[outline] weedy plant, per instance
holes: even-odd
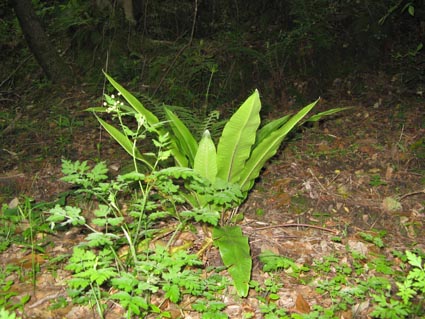
[[[405,256],[401,256],[411,267],[406,277],[396,282],[398,290],[396,294],[397,298],[391,296],[391,287],[379,294],[374,294],[373,297],[374,301],[377,305],[372,313],[376,318],[387,319],[406,318],[410,316],[420,317],[422,318],[425,314],[425,303],[424,299],[425,293],[425,270],[422,258],[419,254],[416,254],[406,250]]]
[[[0,319],[18,319],[21,317],[16,317],[16,314],[12,313],[11,313],[2,307],[0,307]]]
[[[66,267],[74,275],[68,282],[68,293],[75,303],[88,304],[95,307],[102,318],[106,309],[108,300],[113,300],[121,305],[126,311],[127,319],[134,316],[141,317],[151,314],[166,318],[172,315],[160,305],[166,301],[177,304],[186,296],[194,296],[206,305],[214,304],[217,306],[204,311],[206,317],[223,317],[221,310],[225,307],[217,305],[216,295],[228,285],[225,278],[209,270],[204,269],[198,255],[189,253],[190,242],[174,245],[177,235],[182,233],[186,226],[198,221],[217,226],[220,218],[217,207],[233,207],[243,197],[228,190],[212,186],[209,181],[190,169],[182,167],[171,167],[160,169],[160,163],[167,160],[170,154],[168,145],[170,141],[167,135],[161,135],[154,142],[157,152],[150,155],[151,163],[148,171],[142,173],[135,162],[134,170],[113,179],[108,178],[108,170],[105,163],[101,162],[92,167],[86,162],[71,162],[64,159],[62,170],[64,174],[63,180],[77,185],[76,196],[84,195],[85,199],[97,203],[93,212],[94,218],[87,220],[81,207],[57,205],[49,211],[48,221],[52,228],[85,227],[89,233],[80,244],[75,247]],[[202,195],[206,204],[200,209],[179,209],[187,202],[187,196],[193,193]],[[135,140],[148,133],[157,130],[145,121],[139,121],[138,126],[132,133]],[[170,226],[163,228],[157,226],[162,221]],[[168,243],[161,240],[169,236]],[[173,218],[177,223],[170,223]]]
[[[317,101],[306,106],[293,116],[287,115],[272,121],[260,128],[261,121],[260,116],[261,104],[258,91],[254,92],[240,107],[227,122],[218,141],[217,148],[213,141],[208,130],[204,132],[199,142],[184,123],[169,109],[165,108],[167,123],[161,123],[159,119],[129,92],[108,75],[104,75],[129,105],[116,100],[110,96],[105,96],[105,107],[90,108],[89,111],[113,113],[119,120],[119,129],[97,116],[100,123],[117,142],[136,160],[140,161],[150,168],[154,167],[146,154],[142,154],[137,146],[138,142],[129,128],[124,123],[120,114],[125,113],[134,117],[138,122],[145,121],[152,127],[159,138],[169,137],[169,153],[174,158],[176,166],[191,169],[193,173],[207,180],[214,189],[228,190],[234,194],[242,193],[242,200],[234,202],[235,206],[211,205],[205,195],[196,191],[188,194],[185,198],[195,211],[203,210],[205,206],[209,206],[220,213],[220,226],[212,229],[213,243],[219,248],[222,259],[234,281],[235,288],[240,296],[247,296],[252,265],[248,240],[242,233],[240,227],[230,225],[238,206],[247,196],[265,163],[274,155],[289,132],[297,126],[314,107]],[[311,116],[307,121],[317,121],[323,117],[340,111],[345,108],[337,108]],[[229,218],[225,211],[232,211]]]
[[[389,259],[385,256],[365,256],[353,251],[347,257],[347,262],[341,262],[341,256],[330,255],[324,256],[322,260],[315,260],[314,264],[309,267],[299,266],[289,258],[276,255],[269,251],[260,254],[260,260],[263,265],[263,271],[270,274],[263,282],[251,281],[250,286],[258,293],[259,309],[265,318],[294,319],[320,319],[324,318],[333,319],[341,318],[341,312],[351,313],[353,317],[363,317],[366,311],[371,318],[391,319],[400,318],[424,318],[424,302],[425,272],[422,258],[424,252],[393,252],[394,256],[400,259],[401,264],[388,263],[391,270],[372,268],[364,263],[369,259],[381,259],[377,264],[383,264]],[[325,307],[318,304],[312,305],[309,313],[292,313],[288,310],[277,306],[277,302],[280,298],[280,291],[282,287],[282,277],[274,275],[276,271],[286,270],[286,274],[299,279],[301,272],[308,271],[307,276],[303,276],[305,281],[310,275],[321,280],[314,280],[310,283],[320,295],[332,301],[330,306]],[[252,318],[249,314],[245,318]],[[393,288],[397,286],[397,291]]]

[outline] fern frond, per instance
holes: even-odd
[[[168,105],[159,102],[146,95],[142,94],[137,97],[143,104],[148,109],[157,116],[160,121],[167,121],[165,110],[167,108],[177,115],[181,121],[185,123],[188,128],[193,134],[195,138],[199,141],[204,131],[209,130],[213,139],[218,138],[227,120],[219,120],[220,116],[220,112],[216,110],[210,112],[207,117],[204,117],[199,110],[194,110],[190,108],[174,105]]]

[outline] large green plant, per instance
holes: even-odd
[[[306,106],[293,116],[287,115],[272,121],[260,128],[261,121],[260,116],[261,105],[259,94],[257,90],[248,98],[227,122],[216,147],[208,131],[205,131],[199,143],[184,123],[170,109],[164,109],[169,125],[168,127],[162,125],[158,118],[130,93],[106,73],[107,79],[127,102],[129,106],[110,101],[113,107],[120,107],[129,112],[133,112],[136,119],[142,118],[155,128],[154,133],[160,137],[169,136],[171,140],[170,151],[175,160],[176,165],[191,168],[201,176],[209,180],[212,185],[228,184],[232,187],[237,186],[243,193],[245,198],[252,187],[261,170],[268,159],[275,155],[282,142],[290,131],[302,120],[317,103],[316,101]],[[251,265],[248,241],[237,226],[226,226],[225,230],[217,227],[213,232],[213,242],[218,246],[224,263],[228,268],[240,297],[248,294]],[[136,148],[136,142],[130,138],[124,125],[121,131],[98,117],[99,122],[124,149],[136,159],[141,161],[150,166],[149,160]],[[201,193],[186,197],[188,201],[193,207],[201,208],[209,203]],[[308,120],[317,121],[323,116],[339,112],[341,107],[317,114]],[[105,112],[108,108],[92,108],[89,110]]]

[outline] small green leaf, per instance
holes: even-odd
[[[117,273],[115,269],[111,267],[109,267],[107,268],[94,269],[96,270],[91,273],[90,279],[92,282],[96,282],[98,285],[102,285],[105,281],[117,275]]]
[[[296,271],[298,267],[296,265],[294,261],[288,258],[274,254],[273,252],[269,251],[265,250],[267,251],[262,252],[259,257],[260,260],[263,264],[263,271],[266,272],[276,271],[280,269],[286,269],[291,268]]]
[[[204,222],[210,224],[216,227],[220,219],[220,213],[217,211],[212,210],[206,207],[196,207],[189,211],[184,211],[180,213],[182,217],[189,218],[187,219],[192,218],[197,222]]]
[[[180,297],[180,291],[178,286],[174,284],[165,284],[163,288],[165,292],[166,292],[165,297],[169,299],[171,302],[176,303],[179,301]]]
[[[409,264],[415,267],[422,269],[422,258],[419,256],[409,251],[406,251],[406,254]]]

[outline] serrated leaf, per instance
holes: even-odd
[[[137,285],[138,281],[132,274],[124,272],[121,277],[116,278],[112,278],[111,281],[112,285],[117,288],[123,290],[127,292],[131,292]]]
[[[99,285],[101,285],[107,280],[117,275],[117,273],[114,268],[110,267],[107,268],[93,269],[93,271],[90,276],[90,280],[93,282],[95,282]]]
[[[406,251],[406,256],[410,265],[414,266],[418,268],[422,268],[422,258],[413,253],[409,251]]]
[[[94,211],[94,215],[97,217],[105,217],[109,214],[110,210],[109,206],[103,204],[99,204],[98,208],[95,210]]]
[[[277,255],[270,251],[265,250],[267,251],[262,252],[259,257],[260,260],[263,264],[263,271],[268,272],[275,271],[279,269],[287,269],[291,267],[296,267],[295,263],[291,260],[282,256]]]
[[[214,228],[213,233],[213,239],[214,245],[218,247],[224,264],[227,268],[229,273],[233,280],[234,285],[239,296],[244,297],[248,296],[249,286],[249,282],[251,277],[252,261],[250,254],[250,249],[247,237],[243,235],[240,227],[234,226],[226,226],[219,228]]]
[[[202,222],[210,224],[216,227],[220,219],[220,214],[218,211],[214,211],[205,207],[195,207],[190,211],[185,211],[181,212],[181,216],[184,217],[188,218],[192,218],[197,222]]]
[[[119,239],[119,236],[109,233],[103,233],[97,232],[99,233],[90,233],[85,239],[90,247],[95,247],[100,246],[111,245],[113,244],[113,240],[115,240]]]
[[[174,284],[165,284],[163,288],[165,292],[166,292],[165,297],[169,299],[171,302],[176,303],[179,301],[180,297],[180,291],[178,286]]]
[[[90,285],[90,280],[89,280],[85,278],[79,278],[75,277],[68,280],[67,283],[69,287],[77,289],[80,288],[84,289]]]
[[[108,178],[107,173],[108,173],[108,169],[105,162],[99,162],[93,167],[91,171],[87,173],[87,176],[94,181],[98,182],[104,180],[105,180]]]

